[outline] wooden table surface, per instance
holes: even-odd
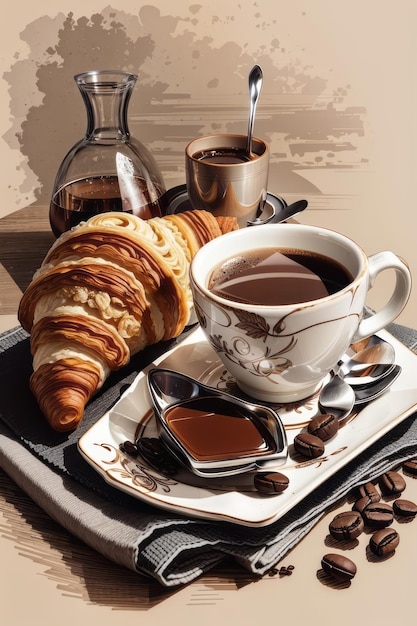
[[[410,623],[415,617],[415,563],[417,559],[417,520],[404,524],[397,524],[402,539],[395,555],[380,563],[369,557],[369,534],[365,533],[352,545],[341,550],[356,562],[359,571],[350,585],[334,585],[323,579],[320,567],[321,556],[327,552],[340,550],[328,537],[328,523],[337,510],[346,510],[346,503],[328,513],[283,561],[283,565],[295,565],[292,576],[267,576],[259,581],[230,561],[186,587],[174,590],[165,589],[155,582],[111,563],[63,529],[43,512],[4,472],[0,471],[0,497],[1,609],[3,622],[15,626],[44,624],[72,625],[79,620],[104,626],[117,623],[127,626],[141,624],[221,624],[232,623],[251,626],[263,619],[272,624],[283,622],[303,623],[324,626],[371,622],[384,626],[396,622],[399,614]],[[0,220],[0,331],[17,324],[16,311],[21,294],[54,239],[50,231],[45,207],[27,207]],[[406,497],[417,502],[417,479],[407,478]]]

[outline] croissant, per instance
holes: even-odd
[[[149,345],[178,336],[189,320],[192,304],[189,276],[190,261],[198,249],[212,239],[238,227],[235,218],[214,217],[211,213],[200,210],[144,220],[129,214],[111,212],[95,216],[61,235],[53,244],[20,301],[18,315],[22,327],[29,333],[33,364],[30,387],[45,417],[54,430],[63,432],[75,429],[82,419],[86,403],[102,385],[111,372],[125,366],[134,354]]]

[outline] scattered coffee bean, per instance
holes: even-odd
[[[126,441],[122,443],[119,445],[119,449],[123,452],[129,455],[129,456],[136,457],[138,456],[139,452],[136,446],[132,441],[126,440]]]
[[[254,475],[254,485],[257,490],[263,493],[268,494],[275,494],[280,493],[286,489],[289,485],[289,481],[288,477],[283,474],[279,472],[260,472]]]
[[[364,531],[364,522],[360,513],[355,511],[346,511],[337,514],[329,524],[329,531],[332,537],[338,540],[351,540],[359,536]]]
[[[387,556],[394,553],[399,544],[400,539],[398,534],[396,530],[392,528],[385,528],[375,532],[371,537],[369,543],[370,548],[374,554],[380,557]]]
[[[158,437],[142,437],[137,440],[136,446],[141,456],[155,469],[166,475],[173,476],[178,470],[178,464],[172,455],[168,451]]]
[[[372,502],[371,498],[369,496],[365,496],[357,500],[356,500],[352,508],[352,510],[357,511],[360,513],[362,513],[365,507]]]
[[[358,487],[358,492],[359,498],[367,497],[373,502],[377,502],[381,499],[381,495],[375,485],[371,482],[368,482]]]
[[[402,493],[406,487],[405,481],[402,475],[395,471],[387,471],[380,477],[379,482],[380,488],[384,495],[394,495]]]
[[[323,441],[318,437],[307,432],[303,432],[296,435],[294,439],[294,446],[295,450],[304,456],[310,458],[317,458],[323,454],[325,449]]]
[[[322,557],[321,563],[323,570],[328,574],[340,580],[352,580],[356,574],[357,568],[355,563],[348,558],[342,555],[329,553]]]
[[[388,504],[383,502],[372,502],[363,509],[362,514],[365,524],[375,527],[382,528],[389,526],[393,520],[393,511],[392,507]]]
[[[324,442],[330,439],[336,435],[338,431],[339,427],[339,420],[332,414],[325,414],[317,416],[310,421],[307,427],[308,433],[318,437]]]
[[[274,576],[278,574],[279,574],[280,577],[284,576],[288,576],[292,575],[293,571],[296,568],[292,565],[287,565],[289,566],[281,566],[279,570],[275,567],[273,567],[267,571],[269,576]]]
[[[329,531],[331,536],[336,539],[355,539],[368,525],[372,530],[372,535],[369,541],[369,550],[379,558],[388,557],[394,554],[400,542],[400,536],[396,529],[391,526],[395,514],[398,523],[401,516],[404,520],[417,518],[417,503],[398,496],[406,489],[406,481],[399,471],[390,470],[381,475],[376,483],[368,482],[356,488],[352,494],[357,496],[351,511],[345,511],[337,514],[329,524]],[[356,575],[356,567],[355,563],[343,555],[335,554],[327,554],[322,559],[322,567],[324,572],[340,580],[348,581]],[[408,472],[417,478],[417,457],[406,462],[402,466],[404,473]],[[393,501],[392,506],[385,501],[382,501],[382,496],[390,496]]]
[[[288,566],[282,566],[279,571],[279,575],[282,576],[291,576],[293,572],[294,568],[294,566],[290,565]]]
[[[404,517],[415,517],[417,514],[417,506],[414,502],[404,499],[400,499],[395,500],[393,504],[393,510],[396,515]]]
[[[411,459],[403,463],[402,467],[405,472],[413,476],[417,476],[417,458],[413,459]]]

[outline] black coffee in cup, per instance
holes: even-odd
[[[254,154],[251,156],[245,151],[247,150],[240,148],[226,147],[224,148],[219,148],[202,150],[193,154],[192,157],[197,160],[215,164],[229,165],[247,162],[258,156]]]
[[[275,306],[307,302],[323,298],[339,291],[351,283],[353,279],[348,270],[338,262],[324,255],[302,250],[271,248],[260,248],[236,255],[224,260],[215,267],[210,276],[208,287],[214,294],[232,301],[258,305]]]

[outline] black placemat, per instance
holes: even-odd
[[[92,489],[118,502],[132,503],[132,498],[120,492],[107,484],[81,456],[77,447],[77,442],[82,435],[117,402],[124,390],[132,383],[139,372],[164,353],[175,346],[193,331],[195,327],[188,327],[180,337],[148,347],[133,357],[128,365],[117,372],[113,372],[96,395],[88,402],[82,422],[75,431],[68,433],[56,433],[45,420],[29,387],[29,379],[32,372],[32,357],[30,351],[30,341],[28,335],[20,326],[0,335],[0,418],[31,451],[53,467],[73,477]]]

